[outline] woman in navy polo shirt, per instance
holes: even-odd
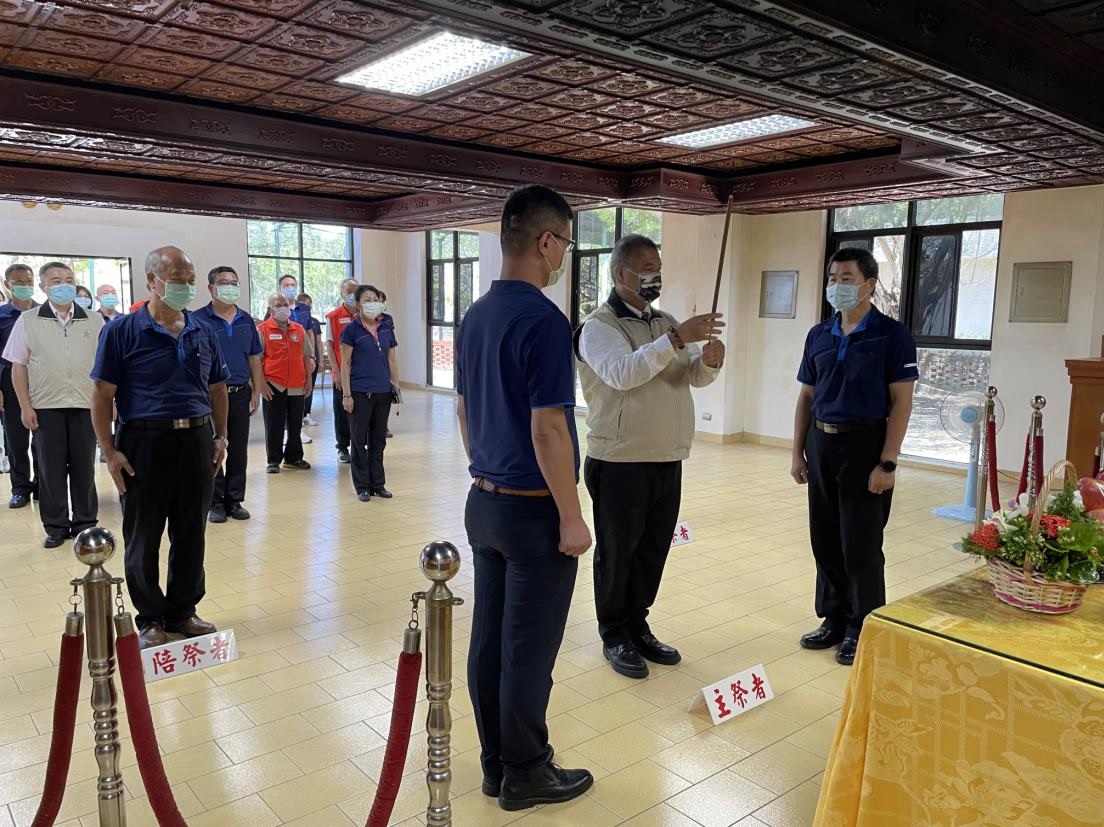
[[[397,343],[393,328],[380,324],[384,306],[378,290],[370,285],[361,285],[356,289],[355,300],[359,313],[357,321],[344,327],[340,341],[342,387],[349,389],[343,399],[343,408],[350,414],[353,482],[359,501],[368,502],[374,495],[387,499],[393,496],[385,487],[385,474],[383,460],[393,388],[399,382],[395,350]]]

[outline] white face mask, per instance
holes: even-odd
[[[272,309],[272,316],[279,322],[286,322],[289,320],[291,313],[291,309],[286,306],[277,307]]]
[[[554,285],[560,281],[569,264],[569,256],[565,247],[559,268],[553,268],[547,257],[542,254],[542,257],[549,268],[549,276],[545,286],[546,288]],[[562,247],[564,247],[557,236],[553,235],[555,242]]]
[[[362,302],[361,309],[364,316],[369,319],[376,319],[383,313],[384,307],[383,303],[378,301]]]

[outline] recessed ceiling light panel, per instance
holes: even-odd
[[[441,32],[404,48],[337,78],[338,82],[353,84],[365,88],[412,96],[420,96],[490,71],[529,56],[529,53],[447,32]]]
[[[785,115],[769,115],[656,139],[660,143],[696,149],[739,142],[767,136],[809,128],[817,125],[816,122]]]

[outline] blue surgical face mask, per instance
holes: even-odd
[[[76,297],[76,289],[75,285],[64,283],[51,286],[48,291],[51,301],[57,305],[67,305],[73,303]]]
[[[827,286],[826,297],[831,306],[838,312],[849,312],[858,306],[860,302],[859,292],[860,286],[855,284],[832,283]]]
[[[92,305],[92,298],[85,296],[79,296],[75,298],[75,303],[79,306],[85,309],[90,309]]]
[[[14,285],[12,288],[12,294],[14,299],[23,302],[31,300],[34,295],[34,290],[33,286],[25,285]]]
[[[290,301],[294,301],[296,297],[297,293],[297,289],[294,287],[283,287],[280,292]]]
[[[119,304],[119,300],[117,296],[113,294],[105,294],[100,300],[101,306],[109,309],[113,309]]]
[[[352,308],[356,303],[355,293],[350,293],[343,295],[342,300],[348,307]]]
[[[195,284],[186,284],[168,283],[159,278],[157,280],[161,282],[164,286],[164,295],[160,297],[164,303],[172,309],[178,311],[182,311],[195,298],[196,292]]]

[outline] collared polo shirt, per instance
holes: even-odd
[[[121,420],[158,420],[201,417],[212,412],[209,386],[226,381],[228,374],[216,334],[190,312],[184,311],[185,326],[178,339],[152,318],[147,307],[142,308],[106,326],[101,337],[99,349],[91,374],[91,378],[117,385],[116,406]]]
[[[246,385],[250,382],[251,376],[249,357],[262,355],[262,346],[254,319],[250,314],[237,307],[233,321],[228,322],[217,313],[212,302],[192,314],[200,321],[210,327],[218,339],[227,370],[227,384],[234,386]]]
[[[341,335],[340,344],[353,347],[350,363],[350,386],[353,393],[387,393],[391,391],[392,378],[388,359],[390,350],[398,346],[393,330],[386,330],[380,325],[375,336],[361,322],[357,321],[345,327]]]
[[[522,281],[498,280],[468,310],[456,335],[457,359],[457,391],[464,399],[473,477],[482,477],[501,487],[528,490],[548,488],[537,462],[531,434],[531,411],[543,408],[563,408],[574,451],[575,472],[578,479],[579,451],[574,415],[575,389],[571,326],[564,314],[537,287]]]
[[[881,420],[888,417],[890,405],[889,384],[919,380],[916,345],[906,327],[872,307],[868,314],[849,335],[842,335],[839,313],[812,328],[807,337],[798,380],[814,388],[812,411],[815,420],[832,424]]]
[[[24,311],[20,309],[12,303],[6,303],[0,307],[0,354],[2,354],[7,344],[8,340],[16,321]],[[12,364],[9,361],[0,357],[0,369],[8,367]],[[32,302],[30,309],[40,306],[36,302]]]

